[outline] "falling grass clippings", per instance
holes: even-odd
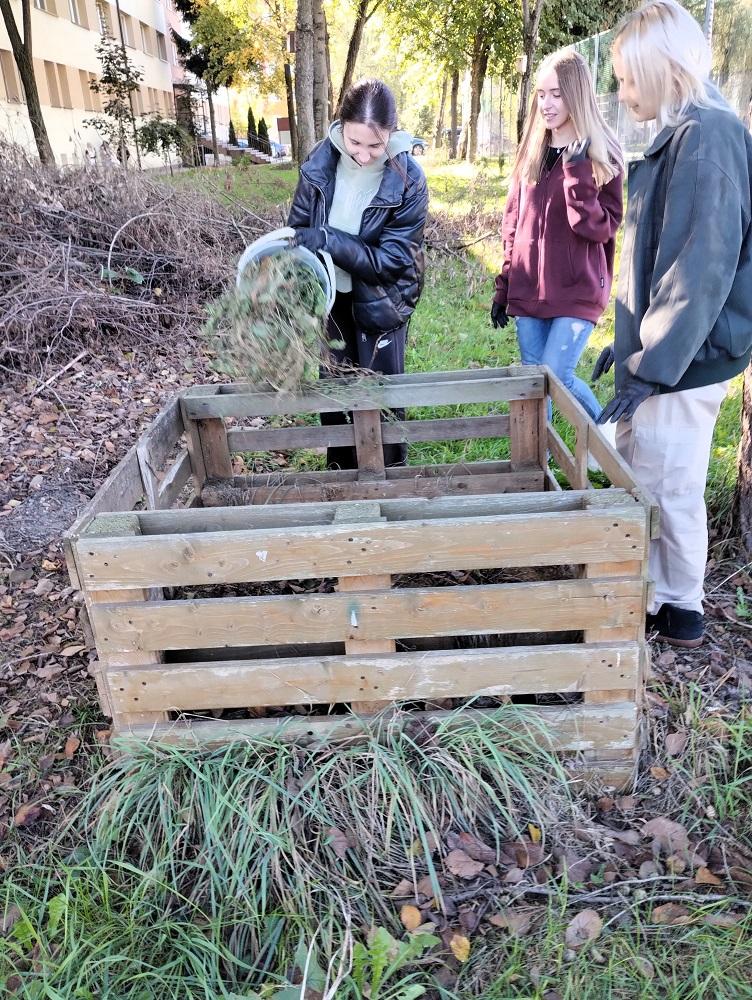
[[[326,295],[314,270],[292,253],[281,253],[249,263],[237,288],[226,293],[209,307],[204,331],[216,356],[216,368],[222,372],[259,384],[266,383],[278,391],[294,392],[315,378],[327,345],[325,331]]]

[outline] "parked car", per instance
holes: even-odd
[[[413,156],[425,155],[428,147],[428,142],[424,139],[420,137],[413,137],[412,142],[412,147],[411,151]]]

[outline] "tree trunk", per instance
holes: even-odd
[[[212,93],[212,89],[207,83],[207,100],[209,111],[213,154],[215,167],[219,167],[219,156],[217,136],[215,116]]]
[[[54,165],[55,160],[44,121],[33,67],[30,7],[30,0],[22,0],[23,41],[20,35],[9,0],[0,0],[0,8],[9,38],[14,58],[25,94],[28,114],[40,161],[45,164]]]
[[[327,65],[326,22],[322,0],[312,0],[313,22],[313,108],[315,137],[317,141],[325,137],[329,122],[328,115],[328,103],[329,95]]]
[[[303,162],[315,144],[315,130],[313,108],[314,72],[313,17],[312,0],[298,0],[296,26],[295,99],[296,107],[297,143],[298,162]]]
[[[530,99],[534,58],[537,45],[539,28],[544,0],[533,0],[534,7],[531,15],[529,0],[522,0],[523,18],[523,51],[525,58],[525,64],[520,83],[519,98],[517,118],[517,136],[518,142],[521,140]]]
[[[456,159],[457,155],[457,143],[458,97],[459,85],[460,77],[459,70],[454,70],[452,75],[450,97],[450,126],[449,149],[449,159]]]
[[[291,145],[291,154],[294,161],[297,161],[297,138],[293,80],[291,67],[289,59],[285,58],[284,67],[284,73],[289,126]]]
[[[738,524],[742,545],[748,557],[752,557],[752,368],[748,367],[744,374],[741,425],[742,432],[738,453],[737,482],[734,505],[735,509],[734,521]]]
[[[349,42],[344,73],[337,101],[337,109],[334,117],[338,118],[343,97],[352,84],[359,51],[365,27],[369,16],[368,11],[370,0],[359,0],[355,20]]]
[[[474,49],[471,67],[470,90],[470,106],[468,138],[466,157],[468,162],[474,162],[477,156],[478,138],[478,123],[481,106],[481,97],[488,65],[490,43],[483,33],[479,32],[476,36],[474,43]]]
[[[445,74],[442,81],[442,86],[437,115],[436,122],[434,142],[435,149],[441,148],[443,141],[444,119],[446,101],[448,85],[448,76]]]
[[[327,77],[327,119],[332,122],[335,108],[331,66],[331,60],[330,37],[328,29],[328,22],[324,9],[325,41],[326,71]]]

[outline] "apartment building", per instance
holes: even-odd
[[[163,0],[120,0],[120,27],[114,3],[104,0],[97,6],[94,0],[33,0],[31,9],[34,70],[45,122],[55,157],[60,164],[82,162],[88,149],[100,150],[102,138],[85,120],[101,111],[101,98],[89,88],[101,71],[96,48],[105,25],[117,39],[122,37],[132,62],[143,70],[143,77],[138,91],[134,92],[134,110],[137,115],[158,112],[163,116],[174,117],[172,46]],[[0,133],[36,152],[25,104],[25,98],[4,24],[0,18]],[[20,26],[21,6],[18,0],[10,0]]]

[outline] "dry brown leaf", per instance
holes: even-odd
[[[416,887],[418,893],[425,896],[430,897],[434,896],[435,892],[435,888],[430,876],[426,875],[419,880]]]
[[[73,734],[67,738],[64,750],[64,754],[67,759],[72,759],[81,744],[80,738]]]
[[[614,797],[608,796],[603,796],[598,799],[596,804],[599,811],[604,812],[610,811],[613,807],[615,803]]]
[[[471,879],[477,876],[484,868],[484,863],[474,860],[462,850],[453,850],[447,856],[445,862],[447,869],[453,874],[465,879]]]
[[[655,969],[652,963],[647,959],[641,956],[634,956],[633,959],[634,964],[640,973],[645,979],[652,980],[655,976]]]
[[[424,854],[424,844],[422,838],[416,838],[411,845],[409,852],[411,856],[416,857]],[[425,836],[429,854],[433,854],[438,849],[438,843],[434,834],[430,832]]]
[[[532,924],[532,912],[528,910],[516,910],[511,908],[507,908],[489,917],[488,920],[492,925],[507,930],[513,937],[524,937],[529,931]]]
[[[19,827],[27,825],[35,821],[39,816],[41,812],[41,805],[38,803],[27,803],[20,806],[16,812],[14,818],[14,826]]]
[[[513,884],[517,884],[523,880],[524,876],[524,871],[517,867],[512,867],[507,872],[503,880],[506,883]]]
[[[667,754],[671,756],[677,756],[683,752],[688,742],[688,733],[679,731],[667,735],[665,741],[665,746]]]
[[[659,873],[656,864],[652,861],[645,861],[640,865],[639,872],[639,878],[646,879]]]
[[[455,958],[462,963],[466,962],[469,958],[471,947],[469,939],[465,935],[454,934],[450,940],[449,946]]]
[[[599,914],[594,909],[585,909],[577,914],[568,924],[565,934],[565,941],[568,947],[574,950],[581,948],[585,944],[598,938],[601,932],[603,923]]]
[[[336,827],[331,827],[327,833],[328,838],[327,842],[337,856],[341,859],[345,858],[348,849],[350,845],[347,837],[345,833]]]
[[[396,885],[390,894],[391,897],[403,897],[413,895],[414,891],[413,883],[407,880],[403,879]]]
[[[616,801],[616,805],[620,811],[625,812],[633,810],[636,805],[636,798],[634,795],[620,796]]]
[[[456,838],[456,842],[452,843],[448,841],[450,848],[457,848],[463,850],[471,858],[476,861],[480,861],[486,864],[494,864],[497,860],[497,852],[478,838],[469,833],[463,832]]]
[[[654,766],[650,768],[650,775],[656,780],[661,782],[667,780],[670,776],[670,772],[662,766]]]
[[[637,846],[640,842],[640,834],[635,830],[616,830],[608,828],[607,831],[608,835],[621,843],[631,846]]]
[[[528,824],[528,829],[532,843],[535,844],[540,844],[542,837],[542,833],[540,828],[533,824]]]
[[[653,838],[659,849],[668,854],[687,852],[689,844],[688,833],[684,826],[661,815],[650,820],[643,826],[642,835],[646,838]]]
[[[404,905],[400,911],[400,919],[403,925],[408,932],[413,932],[422,924],[422,916],[418,908],[412,905]]]
[[[735,927],[743,920],[745,915],[742,913],[729,912],[731,913],[713,913],[707,914],[704,918],[704,922],[712,926],[726,929]]]
[[[60,652],[61,656],[66,658],[86,650],[86,645],[72,645],[63,648]]]
[[[698,869],[695,875],[695,883],[699,885],[708,885],[719,886],[723,884],[723,880],[711,872],[707,867],[703,866]]]
[[[11,746],[10,739],[1,743],[0,744],[0,769],[4,768],[11,756]]]
[[[689,923],[692,919],[687,908],[678,904],[672,903],[667,903],[655,908],[652,912],[652,918],[655,923],[676,926],[683,925]]]

